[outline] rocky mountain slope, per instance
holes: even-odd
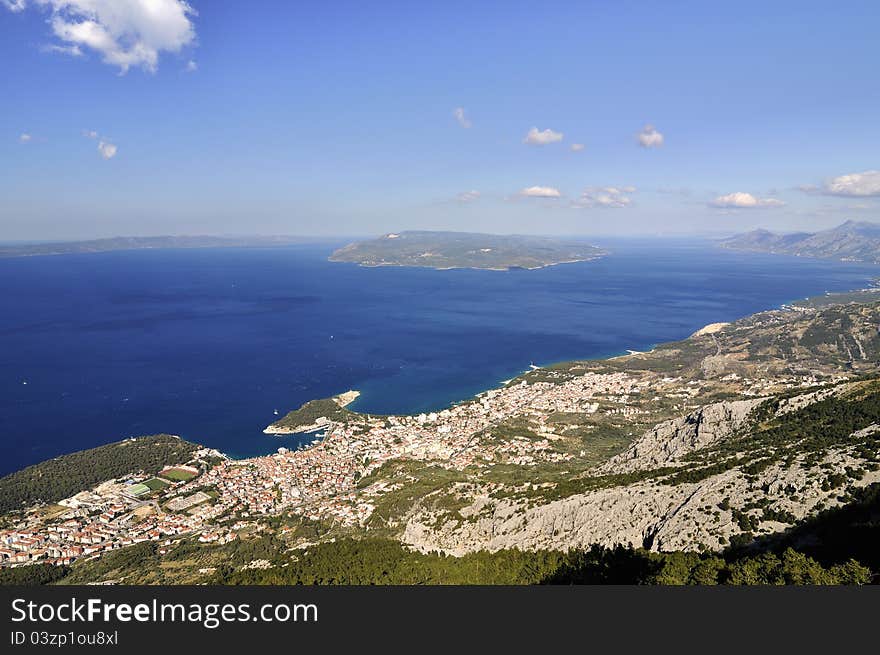
[[[880,225],[867,222],[848,221],[836,227],[815,233],[799,232],[801,233],[778,234],[763,230],[757,230],[732,237],[721,242],[721,246],[729,249],[853,261],[880,262]]]
[[[406,522],[401,540],[425,552],[439,550],[457,555],[483,549],[550,549],[621,544],[663,551],[722,549],[733,542],[751,540],[754,536],[778,532],[826,508],[842,505],[852,490],[880,481],[880,383],[876,380],[838,384],[826,394],[809,392],[781,400],[776,397],[712,404],[682,418],[663,423],[642,435],[624,452],[584,475],[598,488],[539,504],[528,492],[500,497],[487,487],[477,491],[456,518],[429,510],[416,512]],[[838,417],[842,425],[828,426]]]
[[[221,460],[203,468],[196,479],[154,491],[153,513],[143,519],[171,544],[151,551],[151,558],[182,557],[156,567],[191,583],[208,581],[225,544],[262,566],[282,567],[316,544],[351,539],[390,539],[422,553],[549,552],[624,544],[652,553],[717,552],[767,539],[848,504],[880,479],[880,302],[851,302],[847,300],[763,312],[642,353],[602,360],[574,361],[536,370],[446,410],[414,416],[367,416],[341,407],[339,398],[308,404],[285,418],[290,430],[319,423],[327,436],[307,449],[236,461]],[[47,533],[68,516],[36,508],[8,525],[35,535]],[[96,565],[105,555],[74,561],[72,580],[88,581],[116,576],[116,568]],[[122,559],[132,580],[168,581],[137,569],[138,557],[127,558],[124,547],[112,560]],[[271,536],[270,556],[257,545]],[[247,560],[236,573],[249,577]]]

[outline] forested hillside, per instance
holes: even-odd
[[[199,446],[167,434],[162,434],[124,440],[95,448],[65,455],[34,465],[0,478],[0,513],[20,508],[38,501],[54,502],[90,488],[104,481],[135,472],[156,473],[166,465],[179,464],[188,461]]]

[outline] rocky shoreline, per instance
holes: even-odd
[[[283,435],[318,432],[329,427],[334,423],[330,416],[319,416],[310,422],[303,422],[293,425],[288,424],[293,416],[315,403],[324,401],[311,401],[302,406],[299,410],[290,413],[282,419],[271,424],[264,429],[263,433],[269,435]],[[340,409],[344,409],[360,396],[360,391],[354,390],[348,390],[327,400]],[[332,407],[330,412],[326,412],[329,414],[336,410]]]

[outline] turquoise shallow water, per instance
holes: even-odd
[[[877,266],[727,252],[701,241],[600,241],[612,254],[605,259],[532,271],[493,271],[366,268],[325,261],[334,244],[265,249],[158,250],[0,260],[0,474],[59,454],[138,434],[166,431],[222,449],[235,456],[249,456],[300,443],[299,438],[264,436],[260,430],[276,416],[308,400],[355,388],[364,393],[353,407],[366,412],[414,412],[439,408],[468,397],[536,364],[586,357],[603,357],[684,337],[707,323],[731,320],[805,296],[864,287],[878,274]]]

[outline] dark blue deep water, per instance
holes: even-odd
[[[863,287],[878,273],[875,266],[726,252],[703,242],[607,241],[612,254],[603,260],[530,271],[442,271],[395,268],[364,268],[325,261],[334,244],[265,249],[170,250],[0,259],[0,474],[60,454],[139,434],[170,432],[241,457],[265,453],[298,440],[264,436],[261,429],[281,413],[312,399],[355,388],[364,393],[354,407],[369,412],[413,412],[442,407],[495,385],[529,367],[572,358],[603,357],[684,337],[707,323],[730,320],[804,296]]]

